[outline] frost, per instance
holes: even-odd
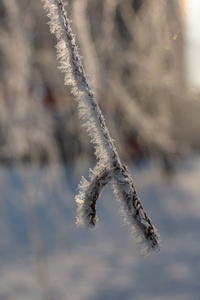
[[[57,41],[56,50],[57,48],[57,58],[60,63],[59,67],[65,74],[65,84],[71,85],[71,92],[74,96],[78,104],[79,115],[84,121],[83,125],[88,133],[95,148],[95,154],[98,161],[96,167],[90,171],[90,182],[83,177],[78,187],[79,192],[75,199],[77,203],[77,226],[93,227],[97,224],[98,220],[96,212],[96,203],[103,189],[107,183],[111,181],[115,196],[121,205],[121,210],[125,220],[131,225],[131,230],[136,232],[136,239],[146,243],[148,251],[159,249],[159,236],[149,217],[148,217],[143,208],[132,181],[128,168],[122,164],[119,157],[112,138],[111,138],[103,116],[94,95],[87,76],[82,66],[81,58],[78,52],[78,49],[75,42],[75,38],[71,31],[70,22],[67,17],[62,0],[42,0],[44,7],[47,11],[47,14],[50,19],[49,23],[51,32],[55,34]]]

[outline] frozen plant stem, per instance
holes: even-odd
[[[131,177],[127,167],[122,164],[116,149],[111,138],[104,119],[89,83],[89,81],[82,66],[81,58],[78,52],[74,36],[72,32],[65,8],[62,0],[42,0],[45,9],[50,20],[49,24],[51,32],[55,34],[58,42],[56,46],[57,50],[57,57],[60,63],[60,70],[65,73],[65,84],[71,86],[71,91],[78,103],[79,114],[85,121],[84,125],[95,146],[95,152],[98,162],[94,170],[90,170],[90,183],[83,177],[79,186],[79,194],[75,197],[78,205],[77,225],[88,227],[94,227],[98,219],[96,213],[96,202],[106,184],[111,181],[115,196],[120,203],[122,212],[125,218],[134,230],[139,240],[147,245],[146,251],[148,253],[154,250],[158,251],[160,247],[159,236],[156,229],[152,224],[150,219],[144,210],[135,188]]]

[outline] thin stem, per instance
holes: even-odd
[[[82,117],[87,120],[85,125],[89,134],[92,138],[93,143],[96,145],[96,155],[99,160],[91,175],[91,183],[83,178],[79,187],[79,194],[75,197],[78,204],[78,210],[77,224],[92,227],[96,224],[97,220],[96,211],[96,202],[106,184],[111,180],[114,190],[114,194],[122,206],[123,214],[128,217],[133,228],[137,229],[137,233],[140,237],[141,241],[147,243],[147,251],[155,250],[159,250],[159,236],[156,229],[152,224],[150,219],[144,210],[135,188],[130,174],[127,167],[122,164],[116,149],[111,138],[103,116],[86,77],[77,48],[74,37],[71,30],[70,23],[67,17],[62,0],[43,0],[46,8],[49,12],[51,32],[55,34],[58,40],[57,49],[62,71],[66,73],[65,83],[71,85],[73,94],[78,103],[78,107]]]
[[[77,225],[83,225],[86,227],[93,227],[97,224],[98,218],[96,212],[96,203],[101,194],[101,193],[103,189],[106,185],[112,178],[112,170],[111,166],[107,166],[102,169],[97,175],[93,177],[90,183],[88,183],[86,189],[82,192],[83,197],[83,201],[79,201],[78,204],[78,210]]]
[[[97,102],[91,89],[88,83],[88,81],[84,71],[80,57],[78,53],[77,48],[70,26],[69,21],[66,14],[62,0],[57,0],[58,5],[61,18],[66,34],[66,39],[67,47],[69,47],[71,51],[71,62],[73,69],[73,73],[75,80],[78,84],[79,88],[84,91],[90,103],[89,104],[96,116],[96,121],[98,121],[98,126],[100,127],[105,143],[106,141],[107,147],[111,150],[108,154],[112,160],[115,165],[121,164],[120,160],[111,138],[108,130],[103,116]]]

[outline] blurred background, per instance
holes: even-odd
[[[140,246],[134,244],[134,239],[118,213],[119,208],[108,185],[103,192],[97,208],[100,221],[97,229],[89,231],[76,227],[76,204],[74,199],[81,176],[88,177],[88,169],[95,164],[94,149],[78,117],[77,106],[59,70],[56,58],[55,37],[49,33],[48,19],[45,14],[41,1],[25,0],[1,0],[0,6],[0,194],[0,300],[7,300],[41,300],[123,300],[198,300],[200,291],[200,242],[199,238],[200,222],[199,182],[200,172],[200,98],[200,0],[68,0],[67,10],[80,52],[83,57],[83,63],[105,119],[122,161],[128,165],[144,207],[161,235],[162,250],[145,259],[140,254]]]

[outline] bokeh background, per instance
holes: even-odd
[[[200,5],[198,0],[69,0],[66,8],[83,58],[83,64],[94,90],[112,137],[123,162],[128,165],[144,207],[161,235],[162,243],[161,251],[146,258],[140,255],[141,246],[135,244],[127,226],[123,226],[123,220],[109,186],[104,189],[97,208],[100,221],[97,229],[89,231],[76,227],[76,204],[74,199],[81,176],[88,177],[88,169],[95,164],[94,150],[78,116],[77,107],[68,87],[64,86],[63,74],[57,68],[55,38],[50,34],[46,16],[41,1],[25,0],[1,0],[0,6],[0,194],[0,299],[5,300],[62,300],[66,299],[75,300],[179,300],[199,299],[200,289],[200,241],[199,237],[200,223],[199,181],[200,175],[200,98]]]

